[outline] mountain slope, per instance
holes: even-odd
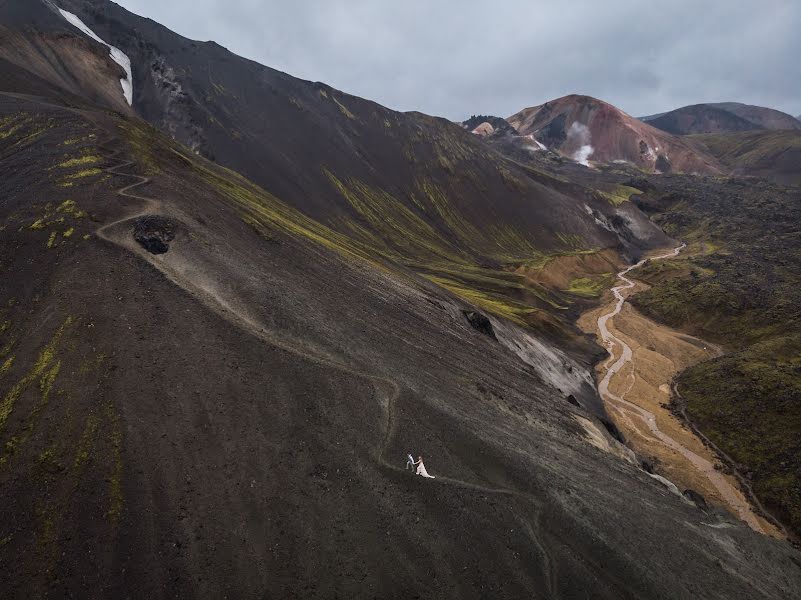
[[[409,597],[788,598],[801,586],[801,569],[789,545],[759,535],[714,509],[704,513],[648,475],[604,427],[589,369],[593,351],[563,338],[560,346],[524,325],[536,300],[545,316],[569,312],[554,300],[571,298],[570,293],[528,283],[562,262],[612,270],[621,254],[667,242],[629,201],[618,207],[590,189],[499,156],[461,128],[419,115],[398,115],[372,104],[273,73],[275,105],[292,104],[286,90],[303,91],[316,114],[278,112],[261,151],[263,186],[203,157],[130,113],[144,110],[141,54],[161,53],[143,24],[112,5],[94,4],[117,20],[93,17],[73,2],[71,8],[103,39],[132,57],[133,107],[115,110],[100,90],[121,78],[103,43],[80,47],[73,31],[53,43],[108,68],[103,77],[67,84],[65,75],[80,76],[79,59],[25,77],[24,63],[0,62],[0,249],[0,561],[0,585],[9,597]],[[424,455],[433,480],[410,476],[401,467],[409,450]],[[182,120],[169,116],[159,125],[179,138],[212,140],[205,127],[169,130]],[[408,196],[425,176],[446,193]],[[17,30],[34,41],[49,33],[23,20]],[[365,107],[398,120],[373,128]],[[386,158],[352,159],[360,147],[381,153],[386,143]],[[331,163],[329,173],[303,175],[304,168]],[[207,80],[184,74],[186,84],[205,88]],[[509,298],[539,295],[509,310]],[[271,117],[255,110],[237,123]],[[5,2],[2,12],[34,5]],[[156,28],[168,46],[178,38]],[[482,315],[482,304],[506,316]]]
[[[707,103],[683,107],[663,114],[641,118],[650,125],[674,135],[729,133],[763,129],[774,130],[801,130],[801,122],[789,115],[773,109],[736,103]]]
[[[759,129],[756,124],[729,111],[711,105],[701,104],[677,109],[653,118],[644,119],[649,125],[674,135],[747,131]]]
[[[125,52],[133,64],[133,110],[188,147],[246,176],[309,217],[360,244],[367,252],[397,261],[495,313],[536,327],[562,340],[571,336],[576,344],[587,346],[568,322],[585,301],[560,289],[547,289],[530,279],[511,274],[525,264],[545,265],[552,257],[610,249],[634,257],[651,245],[667,243],[665,237],[631,206],[615,207],[590,190],[568,185],[502,157],[456,124],[417,113],[402,114],[320,84],[303,81],[236,56],[216,44],[192,42],[151,21],[136,16],[111,3],[67,0],[62,7],[76,14],[102,39]],[[19,28],[9,45],[0,45],[0,55],[38,46],[52,33]],[[95,43],[92,56],[108,58],[108,49]],[[119,92],[116,72],[104,79]],[[59,36],[62,46],[76,43],[70,37]],[[48,81],[59,86],[62,79],[52,74]],[[73,78],[82,81],[80,71],[72,69]],[[16,43],[20,35],[28,41],[27,46]],[[95,101],[104,101],[99,95],[86,93]]]
[[[582,163],[596,162],[605,163],[624,161],[651,172],[683,171],[705,173],[716,173],[721,170],[716,161],[701,148],[695,146],[690,142],[675,137],[632,118],[608,103],[585,96],[570,95],[535,107],[525,109],[507,119],[521,135],[532,135],[548,148]]]
[[[564,599],[591,592],[597,597],[697,597],[697,590],[722,598],[785,598],[799,581],[787,548],[719,515],[706,515],[666,491],[637,467],[589,444],[588,433],[616,446],[589,413],[565,400],[563,394],[588,376],[585,368],[559,355],[507,321],[492,320],[498,342],[472,328],[461,312],[470,305],[390,265],[378,270],[339,238],[257,187],[175,145],[144,126],[99,112],[58,109],[46,103],[4,96],[3,179],[3,297],[2,530],[3,588],[15,596],[45,595],[185,597],[276,595],[284,597],[379,596],[479,597],[490,589],[495,597],[545,596]],[[422,453],[437,479],[426,481],[403,473],[402,457],[410,448]],[[167,252],[152,255],[141,244],[155,236],[168,242]],[[663,572],[681,569],[686,577],[665,583]]]
[[[783,131],[759,131],[730,134],[693,136],[695,140],[703,145],[736,175],[746,175],[770,178],[777,182],[789,185],[801,185],[801,130],[785,130]]]
[[[775,130],[797,130],[801,129],[801,122],[797,119],[789,114],[770,108],[734,102],[728,102],[724,103],[713,103],[709,105],[726,110],[757,125],[760,129]]]

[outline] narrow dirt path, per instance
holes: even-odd
[[[119,219],[102,226],[95,232],[101,239],[135,252],[154,266],[176,284],[189,292],[237,327],[269,344],[325,367],[331,368],[371,382],[380,397],[382,388],[389,390],[384,399],[386,407],[386,423],[384,436],[377,450],[376,459],[383,467],[399,472],[407,472],[385,457],[395,430],[395,406],[401,392],[401,386],[394,380],[358,369],[315,352],[310,348],[288,342],[273,335],[260,323],[235,306],[214,290],[207,289],[184,278],[161,257],[157,257],[137,247],[130,235],[130,229],[122,226],[146,215],[157,214],[162,208],[162,203],[154,198],[132,192],[152,182],[151,178],[122,171],[134,165],[136,161],[128,160],[103,170],[113,175],[135,179],[135,182],[116,190],[117,195],[127,199],[135,200],[141,206]],[[430,482],[446,483],[470,490],[486,493],[522,497],[539,505],[539,500],[521,491],[504,488],[495,488],[439,475]],[[110,159],[118,155],[118,151],[111,154]]]
[[[605,373],[598,385],[598,390],[603,400],[611,405],[621,416],[623,420],[633,425],[635,421],[641,421],[652,435],[647,435],[634,426],[633,431],[647,442],[653,444],[662,444],[677,453],[691,464],[693,468],[709,480],[725,503],[744,521],[755,530],[761,533],[765,531],[744,495],[717,469],[712,461],[700,455],[661,429],[657,422],[657,415],[638,404],[636,400],[630,400],[625,397],[633,389],[634,379],[624,392],[616,393],[610,390],[610,384],[623,368],[630,364],[634,368],[632,348],[619,336],[612,333],[609,328],[611,319],[620,314],[630,292],[635,286],[635,282],[625,276],[642,266],[647,258],[618,273],[618,277],[623,283],[611,289],[616,300],[612,310],[598,317],[597,324],[599,335],[610,356],[605,365]],[[650,259],[659,260],[677,256],[686,245],[682,245],[670,252]]]

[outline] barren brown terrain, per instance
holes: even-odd
[[[755,511],[733,475],[726,473],[718,456],[669,409],[672,381],[676,375],[693,365],[720,354],[720,349],[702,340],[682,333],[648,319],[626,302],[621,311],[607,323],[608,330],[632,349],[631,360],[611,376],[608,392],[654,415],[656,423],[651,425],[620,403],[601,394],[609,414],[631,448],[654,466],[654,472],[675,483],[681,491],[692,490],[702,495],[707,502],[726,509],[756,530],[775,537],[783,537],[782,532]],[[598,335],[601,342],[598,319],[612,310],[616,300],[608,293],[604,305],[583,314],[578,324],[584,331]],[[596,370],[598,381],[602,380],[621,354],[621,345],[614,344],[609,359],[598,364]],[[680,451],[653,435],[653,425],[687,451]],[[635,280],[635,286],[622,292],[627,298],[648,287],[643,283]]]

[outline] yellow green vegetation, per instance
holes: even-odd
[[[106,353],[100,352],[92,357],[88,358],[81,363],[79,367],[79,373],[83,375],[93,372],[99,369],[101,365],[102,365],[106,358]]]
[[[722,164],[742,174],[771,178],[784,184],[801,186],[801,130],[774,130],[772,131],[752,131],[724,134],[713,134],[695,135],[691,137],[705,145],[709,150]]]
[[[0,119],[0,140],[4,140],[14,135],[18,132],[32,120],[31,116],[25,113],[18,113]]]
[[[37,360],[31,368],[6,394],[0,402],[0,431],[3,429],[18,399],[33,383],[39,381],[40,389],[43,396],[49,396],[54,381],[60,368],[60,363],[56,358],[57,347],[65,331],[73,322],[72,317],[68,317],[56,331],[51,339],[40,352]]]
[[[83,432],[77,446],[75,457],[73,461],[73,469],[81,469],[89,459],[97,430],[100,422],[98,417],[90,414],[86,420]]]
[[[57,473],[63,471],[63,465],[59,462],[57,452],[57,444],[54,444],[39,453],[37,459],[37,465],[42,472],[51,473]]]
[[[62,168],[72,168],[80,166],[93,165],[103,161],[102,157],[95,155],[88,154],[80,157],[69,159],[58,164],[57,167]]]
[[[572,251],[577,252],[584,251],[588,253],[593,253],[597,250],[591,249],[587,249],[583,238],[579,235],[560,232],[557,232],[557,238],[563,243],[565,247]]]
[[[53,209],[53,205],[49,203],[44,207],[44,215],[36,219],[28,228],[34,231],[38,231],[47,229],[51,227],[57,227],[65,224],[65,217],[72,219],[80,219],[87,216],[86,212],[79,209],[76,203],[69,199],[62,202],[57,208]],[[57,231],[51,231],[47,243],[47,247],[51,248],[56,245],[57,237]],[[72,236],[75,231],[75,226],[68,226],[62,233],[62,238],[68,238]]]
[[[332,96],[333,101],[336,103],[340,110],[347,118],[351,119],[355,119],[355,115],[343,104],[339,100]]]
[[[526,316],[536,312],[536,309],[522,303],[516,302],[504,296],[491,294],[475,288],[465,286],[451,279],[436,276],[428,275],[428,279],[446,289],[470,303],[496,315],[506,318],[520,325],[526,325]]]
[[[611,287],[614,277],[612,273],[605,273],[605,274],[589,277],[574,278],[571,281],[568,288],[563,291],[585,298],[598,298],[607,289]]]
[[[524,233],[511,226],[488,226],[480,230],[464,218],[442,188],[429,179],[419,179],[411,197],[413,207],[388,192],[351,177],[340,177],[327,169],[323,171],[332,186],[346,201],[352,211],[351,216],[340,215],[332,218],[333,228],[319,222],[288,206],[272,195],[233,172],[216,166],[212,169],[195,157],[171,148],[173,153],[194,170],[196,174],[239,208],[244,221],[265,237],[272,238],[276,230],[310,240],[350,258],[358,258],[400,274],[388,261],[403,264],[461,297],[493,313],[524,324],[529,316],[545,308],[561,311],[567,308],[545,288],[511,272],[507,266],[529,261],[545,261],[543,254]],[[459,247],[485,246],[499,265],[494,268],[478,268],[477,259]],[[575,248],[581,245],[581,237],[564,234],[561,239],[565,245]],[[449,151],[454,157],[461,151],[458,145]],[[595,252],[587,249],[568,249],[567,252]],[[470,242],[453,244],[452,240],[461,238]]]
[[[348,202],[359,216],[359,220],[342,220],[339,224],[350,233],[354,239],[377,248],[387,246],[400,256],[459,260],[459,256],[442,243],[442,236],[425,221],[397,199],[385,191],[372,187],[352,177],[343,182],[326,169],[325,173],[331,183]]]
[[[4,359],[8,357],[16,344],[16,340],[12,339],[3,346],[0,350],[0,359]],[[0,333],[3,333],[2,326],[11,323],[7,321],[0,325]]]
[[[69,146],[77,144],[86,140],[86,138],[80,137],[74,137],[76,138],[70,138],[65,140],[60,144],[64,146]]]
[[[143,168],[146,175],[151,175],[159,173],[160,169],[158,165],[158,160],[154,152],[156,146],[153,142],[154,133],[146,124],[135,121],[129,121],[119,125],[127,141],[137,163]]]
[[[102,174],[102,170],[99,168],[93,167],[95,168],[84,169],[77,172],[71,174],[66,177],[71,180],[72,180],[90,177]]]
[[[31,141],[43,134],[43,133],[55,125],[55,121],[40,115],[32,115],[25,113],[18,113],[13,115],[0,119],[0,141],[11,138],[15,140],[11,147],[16,147]]]
[[[801,448],[798,433],[801,429],[801,346],[798,338],[784,338],[754,346],[748,350],[691,368],[679,377],[680,391],[686,400],[689,415],[711,440],[739,464],[746,465],[753,474],[752,486],[759,499],[796,532],[801,530]]]
[[[75,218],[82,218],[88,215],[86,212],[78,209],[76,202],[74,200],[68,199],[61,203],[56,210],[58,212],[62,212],[71,216]]]
[[[15,359],[14,355],[6,359],[0,367],[0,378],[4,376],[11,368],[13,365]]]
[[[612,204],[616,206],[630,200],[631,196],[642,194],[641,190],[630,186],[622,185],[617,185],[610,189],[596,190]]]

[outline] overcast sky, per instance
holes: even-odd
[[[238,54],[305,79],[322,81],[347,92],[371,99],[398,110],[415,110],[459,120],[474,114],[511,115],[519,109],[570,93],[588,94],[613,103],[636,117],[700,102],[737,101],[769,106],[797,115],[801,112],[801,0],[495,0],[136,0],[116,0],[131,11],[153,19],[189,38],[215,41]]]

